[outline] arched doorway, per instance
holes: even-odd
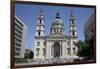
[[[54,48],[54,58],[56,58],[60,57],[60,43],[59,42],[55,42],[53,46]]]

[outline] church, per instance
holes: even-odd
[[[36,28],[34,48],[34,59],[50,59],[57,58],[64,59],[64,58],[68,59],[73,58],[73,59],[78,57],[77,54],[78,49],[76,45],[75,47],[75,43],[78,42],[77,37],[76,25],[75,21],[75,17],[73,13],[73,11],[71,11],[70,15],[69,24],[69,28],[68,26],[69,30],[69,35],[67,35],[65,34],[65,30],[64,26],[65,26],[63,21],[61,20],[60,13],[56,13],[55,16],[55,18],[52,24],[51,25],[50,29],[50,33],[49,35],[45,35],[45,26],[46,28],[45,23],[45,18],[43,14],[43,12],[42,10],[38,16]]]

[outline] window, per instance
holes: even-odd
[[[37,55],[36,53],[37,57],[39,54],[39,50],[41,49],[37,48],[36,47]]]
[[[16,52],[15,51],[15,56],[19,56],[21,54]]]
[[[72,30],[74,30],[74,27],[72,27]]]
[[[58,24],[57,22],[57,26],[58,28]]]
[[[43,46],[46,46],[46,42],[43,42]]]
[[[20,38],[21,40],[22,36],[16,33],[15,32],[15,37]]]
[[[75,45],[75,43],[77,42],[73,41],[73,45]]]
[[[19,26],[19,25],[15,23],[15,27],[16,27],[21,30],[23,30],[23,28]]]
[[[17,38],[15,38],[16,43],[17,42],[20,42],[21,44],[21,40]]]
[[[70,48],[67,48],[67,52],[69,53],[67,53],[69,56],[70,52]]]
[[[39,30],[41,30],[41,26],[39,26]]]
[[[15,19],[22,27],[24,26],[19,20]]]
[[[15,31],[20,34],[22,34],[22,31],[21,31],[16,28],[15,27]]]
[[[59,22],[59,20],[56,21]],[[57,23],[57,25],[58,25],[58,24]]]
[[[74,20],[72,20],[72,24],[74,24]]]
[[[20,51],[20,48],[15,48],[16,51]]]
[[[40,18],[40,25],[42,21]]]
[[[22,44],[15,43],[16,48],[17,47],[20,47],[21,45]]]
[[[73,37],[75,34],[75,32],[73,32]]]
[[[39,37],[40,35],[40,30],[38,33]]]
[[[75,48],[73,48],[73,54],[75,54]]]
[[[40,46],[40,42],[37,42],[37,46]]]
[[[43,53],[44,57],[46,53],[46,49],[44,48],[43,48]]]

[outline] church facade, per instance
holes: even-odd
[[[34,51],[34,59],[46,59],[59,58],[63,59],[64,58],[70,59],[71,58],[76,58],[78,57],[77,54],[78,49],[76,45],[75,47],[75,43],[79,40],[77,40],[77,34],[75,22],[75,15],[74,17],[73,12],[71,12],[69,22],[70,23],[69,30],[69,35],[68,37],[65,33],[64,22],[62,21],[59,13],[56,13],[56,15],[54,21],[51,26],[50,30],[50,34],[49,35],[45,35],[45,18],[43,14],[43,11],[41,11],[38,17],[36,28],[35,40]]]

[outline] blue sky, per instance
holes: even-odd
[[[89,8],[77,7],[73,7],[57,6],[48,6],[42,5],[22,4],[15,4],[15,12],[16,16],[20,18],[27,26],[28,27],[27,36],[27,43],[26,48],[30,48],[33,49],[34,45],[34,37],[36,30],[37,18],[40,13],[40,12],[42,9],[44,14],[45,20],[45,33],[47,36],[50,32],[50,29],[51,25],[53,22],[55,18],[57,12],[61,13],[60,14],[60,16],[64,23],[65,30],[65,34],[68,35],[69,33],[69,25],[70,21],[69,23],[70,16],[70,12],[71,10],[73,11],[76,18],[76,24],[78,36],[78,40],[84,40],[84,33],[83,35],[84,28],[83,30],[84,25],[88,19],[92,14],[93,12],[94,14],[94,8]]]

